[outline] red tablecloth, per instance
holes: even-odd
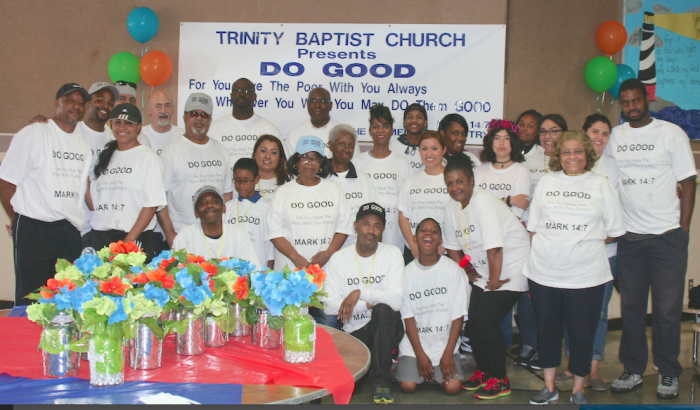
[[[329,334],[319,327],[317,331],[315,360],[308,364],[290,364],[283,361],[283,348],[267,350],[249,345],[249,338],[233,338],[227,347],[219,348],[207,348],[203,355],[195,356],[180,356],[175,353],[174,339],[171,335],[163,342],[162,367],[154,370],[136,370],[126,367],[125,374],[125,381],[143,381],[185,383],[246,384],[274,384],[307,387],[327,388],[333,395],[337,404],[348,404],[354,388],[354,379],[344,363]],[[35,379],[45,379],[41,351],[37,350],[42,327],[25,318],[7,317],[0,319],[0,373],[5,372],[14,377],[25,377]],[[89,379],[89,366],[83,361],[77,377]]]

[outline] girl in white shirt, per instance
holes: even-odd
[[[290,177],[287,170],[287,158],[281,141],[273,135],[266,134],[260,136],[255,144],[252,159],[256,160],[258,166],[260,179],[256,188],[264,198],[271,199],[277,188],[290,180]]]
[[[561,338],[565,324],[570,336],[570,358],[568,368],[574,376],[572,399],[581,404],[588,402],[583,392],[584,377],[590,373],[593,340],[600,317],[606,284],[613,280],[606,254],[605,243],[625,233],[621,207],[617,195],[608,179],[590,171],[595,165],[596,155],[590,138],[580,130],[563,133],[553,146],[549,172],[540,180],[533,196],[529,211],[528,229],[532,236],[532,248],[524,272],[527,277],[538,324],[539,364],[544,370],[545,388],[531,399],[531,404],[545,404],[558,398],[555,382],[556,370],[561,361]]]
[[[93,230],[90,246],[97,250],[117,241],[140,241],[149,261],[153,256],[155,243],[153,230],[156,224],[155,213],[158,207],[167,205],[163,180],[163,167],[157,155],[149,148],[140,144],[138,138],[142,124],[140,111],[133,104],[120,104],[113,109],[111,116],[111,124],[115,140],[108,142],[102,151],[91,175],[86,200],[89,209],[94,211],[90,219],[90,224]]]
[[[408,176],[405,180],[400,191],[398,207],[399,211],[399,225],[405,240],[404,257],[405,264],[409,263],[418,257],[418,247],[414,240],[415,228],[419,222],[426,218],[430,217],[434,219],[442,226],[444,218],[446,202],[450,199],[445,184],[443,174],[445,167],[443,159],[446,151],[445,143],[441,134],[436,131],[427,131],[420,137],[419,148],[423,169]],[[439,247],[440,254],[444,254],[444,248]]]

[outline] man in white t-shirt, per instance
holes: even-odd
[[[160,156],[164,167],[164,185],[167,192],[168,206],[157,213],[159,223],[170,246],[179,229],[197,222],[196,217],[192,211],[192,203],[195,191],[204,185],[212,185],[222,192],[225,200],[231,200],[233,188],[231,168],[228,163],[228,155],[223,145],[209,138],[207,134],[211,121],[211,114],[213,110],[213,101],[209,95],[202,93],[192,93],[187,98],[184,111],[185,134],[175,139],[164,148]]]
[[[304,136],[310,135],[318,137],[324,142],[325,146],[323,155],[328,159],[331,155],[328,136],[331,129],[338,124],[330,115],[333,105],[330,93],[324,88],[319,87],[310,90],[307,100],[306,107],[310,118],[291,130],[284,141],[284,147],[287,158],[290,158],[295,151],[297,142]],[[360,153],[359,143],[356,140],[355,147],[355,152]]]
[[[152,117],[152,123],[143,127],[141,132],[149,138],[152,148],[156,154],[160,155],[165,146],[178,136],[184,135],[185,130],[170,123],[175,110],[171,95],[166,90],[156,90],[150,96],[148,101],[147,110],[148,115]]]
[[[136,89],[137,85],[134,83],[119,80],[113,85],[118,89],[119,95],[115,104],[116,105],[123,103],[130,103],[136,105],[137,101],[136,96]]]
[[[257,96],[254,82],[246,78],[241,78],[232,83],[231,90],[232,115],[223,117],[213,122],[209,131],[209,136],[225,146],[229,155],[229,164],[233,167],[240,158],[252,158],[256,141],[262,135],[273,135],[282,141],[282,134],[274,124],[261,116],[254,113],[254,106]]]
[[[621,84],[619,97],[623,117],[629,121],[614,128],[606,150],[617,162],[621,182],[619,191],[627,233],[618,239],[617,266],[623,328],[619,357],[624,366],[624,373],[612,383],[612,392],[627,392],[642,384],[648,356],[646,328],[647,303],[650,287],[653,306],[652,334],[654,363],[659,369],[657,398],[674,398],[678,396],[678,377],[683,370],[678,360],[680,349],[680,321],[682,312],[688,256],[689,231],[695,198],[697,172],[688,137],[680,127],[662,120],[650,118],[647,91],[643,83],[635,78]],[[675,192],[679,183],[681,187],[680,200]]]
[[[67,83],[58,90],[54,104],[55,109],[53,118],[46,123],[36,123],[23,128],[13,138],[4,160],[0,166],[0,200],[12,224],[15,265],[15,305],[26,305],[33,302],[23,296],[36,290],[54,276],[56,259],[63,258],[72,262],[79,257],[82,250],[80,232],[84,219],[83,205],[92,157],[91,149],[80,134],[76,133],[76,127],[84,113],[89,94],[83,87],[74,83]]]
[[[173,249],[177,251],[185,248],[188,253],[201,256],[207,260],[214,258],[220,259],[225,258],[238,258],[248,261],[259,269],[266,268],[260,262],[252,244],[248,239],[248,234],[240,226],[224,223],[223,218],[226,208],[223,197],[216,187],[210,186],[202,186],[195,192],[193,204],[194,212],[198,219],[197,223],[182,228],[174,240]]]
[[[397,247],[380,243],[386,219],[384,208],[375,203],[366,203],[359,208],[354,225],[357,237],[356,245],[342,249],[334,254],[326,265],[327,278],[324,288],[328,295],[322,301],[326,315],[336,315],[344,330],[368,346],[372,358],[370,366],[369,382],[374,388],[374,402],[378,404],[390,404],[394,402],[390,391],[392,358],[391,351],[401,340],[404,333],[400,312],[403,297],[404,278],[402,253]]]

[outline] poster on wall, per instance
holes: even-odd
[[[691,139],[700,139],[700,0],[625,0],[625,24],[628,34],[628,40],[624,50],[624,63],[634,70],[638,78],[647,85],[651,102],[649,107],[652,117],[663,119],[676,124],[683,128]]]
[[[284,136],[292,129],[309,118],[306,106],[308,94],[314,87],[322,87],[330,91],[332,103],[331,117],[338,122],[352,125],[357,131],[360,141],[371,141],[368,132],[369,106],[383,104],[391,109],[395,120],[394,135],[403,135],[403,110],[410,104],[418,102],[424,106],[428,115],[428,128],[434,131],[445,114],[456,113],[465,117],[469,126],[467,144],[481,145],[489,120],[503,116],[506,25],[403,25],[339,24],[215,23],[182,22],[180,33],[178,88],[178,106],[183,107],[187,96],[194,92],[204,92],[214,99],[213,120],[232,114],[231,84],[241,77],[255,82],[257,98],[254,111],[275,124]],[[183,119],[178,114],[178,125],[183,126]]]

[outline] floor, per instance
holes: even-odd
[[[684,369],[679,381],[680,390],[678,399],[665,400],[656,398],[657,373],[651,361],[648,365],[644,377],[643,387],[626,394],[614,394],[609,391],[611,381],[622,373],[622,365],[617,358],[621,331],[612,331],[608,333],[604,360],[600,366],[601,377],[608,383],[608,392],[597,392],[587,388],[585,392],[592,404],[700,404],[700,379],[693,368],[692,353],[693,333],[691,329],[692,322],[685,320],[682,324],[682,332],[680,362]],[[514,365],[512,358],[507,357],[508,370],[512,391],[511,395],[494,400],[485,401],[473,398],[473,393],[463,391],[453,396],[446,395],[438,385],[421,385],[413,394],[405,394],[401,392],[397,383],[392,385],[392,393],[397,404],[529,404],[530,397],[543,388],[542,371],[531,372],[523,367]],[[373,390],[364,376],[356,385],[350,404],[372,404]],[[561,392],[558,404],[568,404],[572,384],[557,385]],[[464,373],[470,375],[475,366],[472,356],[468,355],[463,361]],[[322,399],[323,404],[333,404],[333,398],[329,396]],[[568,358],[562,354],[562,366],[559,370],[564,370]],[[651,329],[647,328],[648,340],[651,340]],[[651,344],[648,356],[651,358]]]

